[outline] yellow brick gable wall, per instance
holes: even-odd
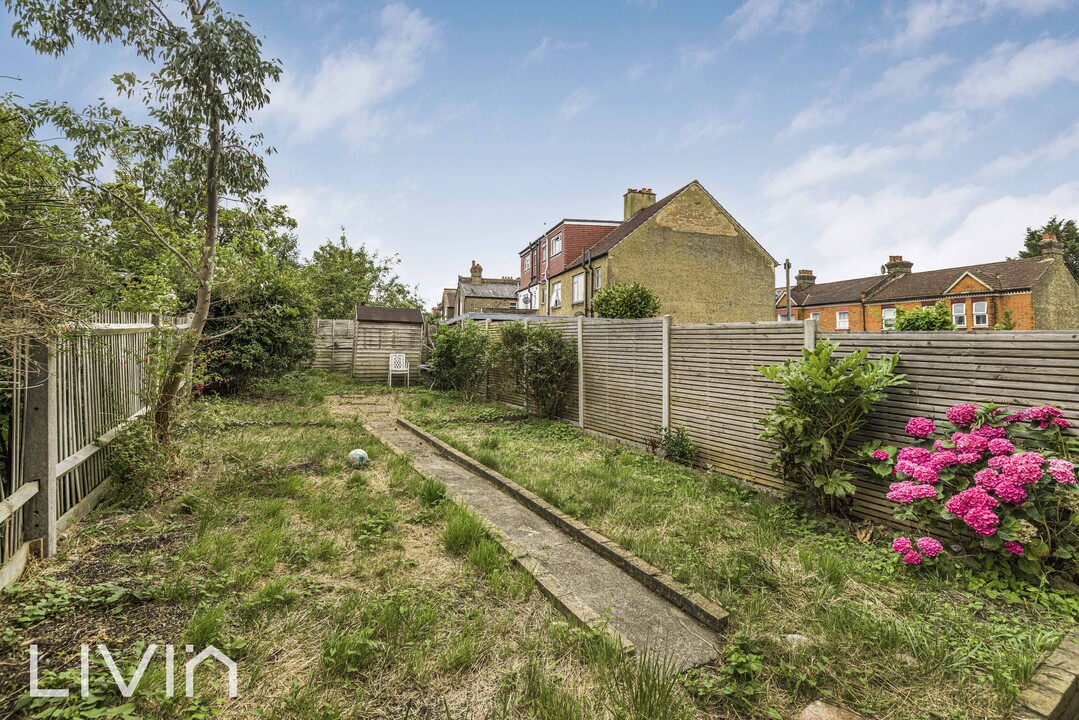
[[[1033,292],[1032,308],[1034,320],[1034,329],[1043,330],[1066,330],[1079,329],[1079,286],[1059,256],[1053,260],[1050,267],[1036,283]]]
[[[611,250],[608,257],[606,284],[640,282],[656,292],[662,304],[661,314],[671,314],[678,324],[710,322],[769,321],[775,320],[774,269],[771,258],[698,185],[693,185]]]

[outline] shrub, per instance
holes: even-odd
[[[765,427],[759,438],[774,442],[778,447],[772,465],[789,482],[800,488],[809,504],[820,504],[833,512],[848,504],[855,491],[850,470],[859,459],[857,452],[847,450],[850,439],[865,425],[874,406],[886,397],[885,389],[905,384],[904,375],[894,372],[900,356],[885,356],[877,361],[867,360],[868,349],[861,349],[842,359],[834,356],[837,345],[822,339],[812,351],[803,348],[801,360],[788,360],[778,365],[761,367],[759,372],[783,388],[783,394],[775,396],[777,403],[760,421]]]
[[[912,311],[908,311],[901,308],[897,309],[897,316],[895,326],[896,331],[949,331],[955,329],[950,309],[942,299],[936,305],[919,308]]]
[[[516,388],[524,395],[527,410],[546,418],[556,418],[562,409],[569,389],[569,384],[577,368],[576,352],[572,344],[565,340],[558,330],[538,324],[527,326],[520,321],[504,326],[495,350],[499,367],[511,377]]]
[[[651,289],[639,283],[615,284],[601,290],[595,297],[593,301],[593,310],[598,317],[629,319],[648,318],[655,317],[660,312],[661,306],[659,298]]]
[[[697,454],[697,448],[686,432],[683,425],[679,425],[673,432],[668,428],[661,426],[657,428],[657,437],[654,441],[654,450],[661,451],[664,458],[683,465],[691,466]]]
[[[465,400],[471,401],[483,386],[490,363],[490,337],[480,325],[470,320],[452,325],[443,325],[437,328],[429,361],[434,368],[435,388],[445,390],[453,390],[459,392]]]
[[[1079,438],[1064,431],[1071,426],[1059,409],[1052,406],[1033,407],[1013,414],[1001,407],[960,404],[948,409],[946,422],[916,416],[907,423],[907,431],[916,441],[902,449],[873,442],[863,448],[878,475],[895,478],[886,497],[898,504],[894,517],[917,526],[925,536],[917,539],[897,538],[892,546],[909,565],[929,561],[942,551],[941,544],[928,533],[940,518],[950,522],[954,538],[991,564],[994,558],[1013,562],[1021,571],[1035,576],[1047,568],[1075,575],[1079,556],[1079,493],[1073,461],[1079,454]]]
[[[283,375],[314,355],[314,302],[296,272],[258,267],[251,270],[252,276],[240,286],[215,301],[207,322],[204,340],[199,349],[200,365],[205,367],[208,378],[205,389],[225,393],[235,393],[256,379]]]
[[[124,426],[108,446],[106,454],[106,473],[114,478],[116,497],[122,498],[124,503],[137,506],[153,501],[157,488],[170,485],[169,479],[174,467],[164,449],[153,441],[151,424],[139,418]]]
[[[1001,319],[991,328],[995,331],[1008,331],[1016,329],[1016,323],[1014,319],[1013,311],[1010,309],[1005,309],[1002,314]]]

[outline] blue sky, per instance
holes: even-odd
[[[661,196],[696,177],[776,257],[816,271],[819,281],[874,274],[891,253],[914,260],[916,270],[995,260],[1018,251],[1026,226],[1039,226],[1052,214],[1079,218],[1079,3],[1071,0],[920,0],[876,3],[828,0],[509,2],[289,2],[225,2],[250,20],[286,73],[258,124],[279,153],[271,159],[270,199],[288,204],[300,223],[301,247],[305,255],[344,225],[350,238],[401,258],[400,273],[432,302],[476,259],[489,275],[517,275],[517,251],[561,217],[620,219],[625,188],[650,186]],[[123,49],[84,46],[61,60],[39,57],[4,33],[0,49],[0,74],[21,76],[23,82],[0,81],[0,89],[83,104],[108,93],[110,75],[136,65]]]

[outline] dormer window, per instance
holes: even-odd
[[[531,254],[529,254],[524,256],[523,261],[523,268],[526,272],[531,270]]]
[[[550,256],[554,256],[560,254],[562,251],[562,234],[560,233],[550,239]]]

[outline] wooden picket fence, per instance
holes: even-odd
[[[877,408],[863,437],[895,443],[909,441],[903,430],[908,419],[916,414],[941,419],[949,406],[962,402],[1005,404],[1016,408],[1049,403],[1063,407],[1073,420],[1079,418],[1079,332],[938,332],[818,333],[815,321],[682,325],[673,325],[669,317],[642,320],[570,319],[528,319],[555,327],[577,349],[579,368],[561,416],[588,431],[641,446],[657,436],[659,428],[683,426],[699,449],[699,461],[727,474],[779,489],[784,483],[770,467],[776,447],[759,439],[761,417],[774,405],[777,388],[757,368],[799,357],[821,337],[840,343],[839,355],[867,347],[872,358],[900,351],[899,371],[908,374],[909,385],[889,391],[889,399]],[[885,499],[888,482],[869,474],[855,478],[859,489],[854,514],[880,522],[891,522],[893,504]],[[524,401],[506,378],[493,371],[488,380],[488,398],[516,405]],[[487,322],[488,331],[497,338],[501,323]]]
[[[106,312],[93,317],[93,321],[62,336],[60,340],[46,344],[16,337],[7,350],[12,411],[9,423],[10,470],[0,483],[0,588],[18,578],[32,549],[47,557],[55,552],[59,535],[73,522],[90,511],[107,489],[106,462],[108,445],[127,423],[146,414],[151,334],[160,327],[178,332],[189,327],[189,319],[161,317],[142,313]]]

